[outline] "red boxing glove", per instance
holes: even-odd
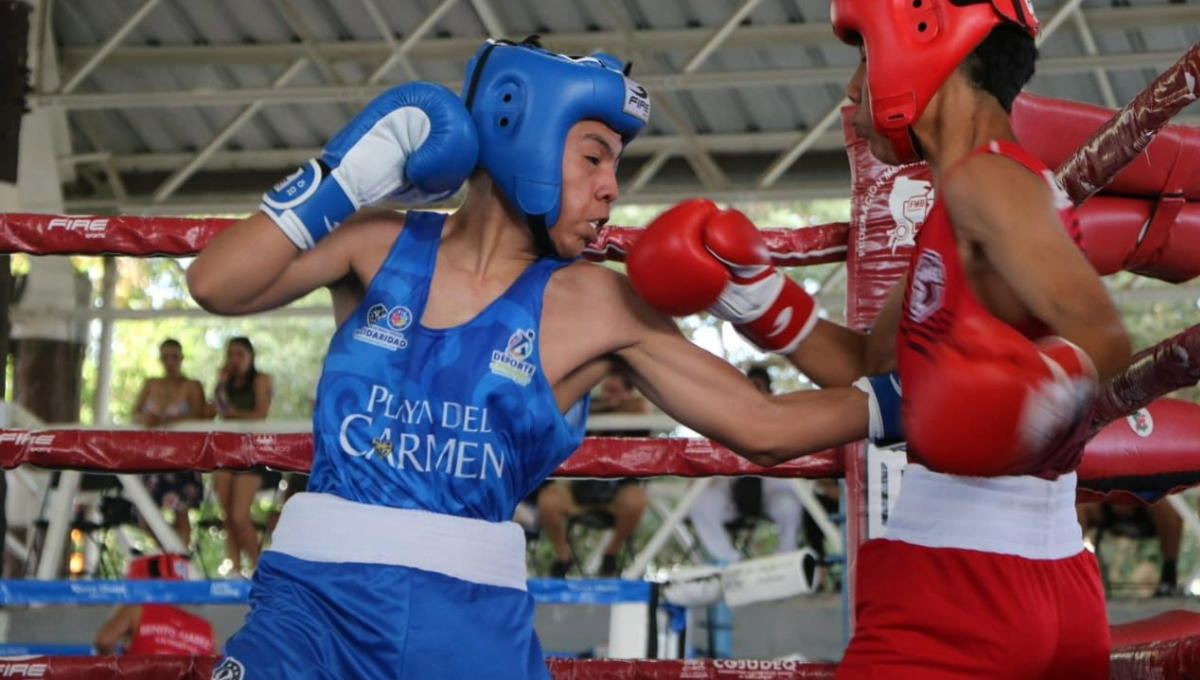
[[[672,316],[685,316],[703,311],[717,299],[729,278],[728,271],[708,253],[703,244],[703,229],[708,219],[719,212],[716,205],[705,199],[692,199],[678,204],[656,217],[630,247],[626,257],[626,268],[631,284],[637,293],[653,307]]]
[[[721,211],[709,200],[693,199],[675,206],[655,219],[630,249],[626,262],[628,275],[635,290],[656,309],[677,316],[695,313],[706,309],[719,318],[733,323],[741,333],[764,350],[791,353],[815,326],[818,310],[814,299],[771,265],[770,254],[757,228],[741,213],[735,210]]]
[[[946,340],[932,348],[930,373],[905,385],[904,428],[910,450],[929,468],[943,473],[970,476],[999,476],[1036,470],[1039,462],[1053,455],[1084,422],[1097,389],[1097,375],[1091,360],[1081,349],[1056,335],[1031,342],[1009,326],[989,317],[969,316],[959,320]]]

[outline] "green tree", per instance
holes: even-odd
[[[270,415],[271,419],[306,419],[309,414],[309,402],[318,378],[327,343],[335,328],[331,312],[308,316],[258,316],[233,318],[208,315],[183,317],[177,316],[115,321],[113,336],[110,423],[129,424],[131,409],[144,379],[162,374],[157,357],[159,344],[168,337],[181,342],[185,353],[184,371],[188,376],[201,380],[210,399],[227,342],[232,336],[249,336],[256,348],[256,368],[273,376],[275,388]],[[185,277],[187,260],[119,258],[119,276],[116,288],[115,305],[118,309],[197,313],[199,309],[187,292]],[[83,422],[94,423],[93,407],[100,347],[99,323],[93,323],[84,371]],[[98,305],[103,267],[100,258],[81,258],[80,264],[96,283]],[[329,293],[322,289],[298,301],[292,307],[330,307]]]

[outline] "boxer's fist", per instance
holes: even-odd
[[[431,83],[415,82],[390,89],[368,104],[324,149],[321,158],[310,161],[265,194],[260,207],[300,249],[309,248],[361,207],[390,199],[410,204],[423,204],[444,198],[459,188],[476,166],[478,151],[477,133],[470,115],[457,95],[447,88]]]
[[[1086,426],[1086,416],[1097,389],[1097,375],[1090,359],[1077,347],[1059,337],[1045,338],[1033,343],[1000,321],[971,315],[960,319],[946,340],[932,348],[932,363],[917,389],[905,389],[904,424],[910,451],[930,468],[943,473],[978,476],[1015,474],[1031,470],[1071,439],[1077,429]]]
[[[787,353],[795,349],[816,323],[817,309],[813,298],[771,265],[770,254],[757,228],[741,213],[735,210],[721,211],[711,202],[703,199],[692,199],[676,206],[655,219],[631,248],[626,261],[628,274],[635,290],[654,307],[669,314],[680,316],[707,310],[719,318],[732,322],[740,332],[763,349]]]
[[[630,248],[626,258],[627,273],[634,290],[655,309],[674,316],[685,316],[702,311],[714,303],[726,285],[729,275],[725,267],[708,253],[703,242],[704,227],[708,219],[720,212],[716,205],[705,199],[691,199],[674,206],[654,219]]]

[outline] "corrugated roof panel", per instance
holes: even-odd
[[[267,124],[271,126],[287,148],[320,148],[350,120],[342,115],[341,106],[334,104],[308,104],[301,106],[290,104],[277,104],[263,106],[258,115]],[[255,145],[254,140],[240,139],[247,148],[265,147],[260,140]]]
[[[214,3],[181,3],[170,0],[165,0],[139,26],[130,38],[136,42],[146,43],[151,33],[166,30],[176,31],[182,33],[183,41],[200,41],[220,44],[241,42],[246,34],[242,30],[243,24],[233,21],[230,14],[218,10]],[[272,35],[266,39],[281,39],[284,37]]]
[[[1075,101],[1085,101],[1093,103],[1099,103],[1099,90],[1093,78],[1087,75],[1071,74],[1063,75],[1041,75],[1034,78],[1025,89],[1029,93]],[[1063,95],[1064,91],[1074,95],[1069,97]]]
[[[770,88],[753,88],[736,90],[714,90],[691,93],[690,97],[703,113],[707,128],[714,133],[737,133],[751,131],[754,127],[761,130],[782,129],[792,129],[795,123],[794,118]],[[753,121],[747,121],[748,106],[746,100],[753,102]]]
[[[813,23],[818,23],[830,26],[830,4],[829,0],[789,0],[806,22]],[[832,27],[830,31],[832,34]]]
[[[366,11],[358,1],[353,3],[355,11],[350,11],[349,2],[333,3],[332,5],[322,0],[271,0],[265,4],[271,8],[278,22],[296,34],[305,34],[318,41],[337,41],[353,38],[346,21],[347,17],[356,14],[366,16]],[[294,21],[298,22],[298,26],[290,25],[281,9],[288,10]]]
[[[73,128],[72,147],[76,152],[93,151],[108,151],[119,154],[145,153],[149,150],[139,139],[135,133],[129,126],[128,120],[115,110],[96,110],[69,113],[68,118]],[[92,130],[99,137],[98,141],[101,146],[97,147],[87,140],[89,136],[84,132],[85,128]]]
[[[677,28],[689,26],[689,9],[678,2],[663,2],[659,0],[623,0],[612,3],[620,9],[624,9],[627,22],[634,28]],[[606,27],[613,28],[606,20]]]
[[[164,0],[119,46],[113,63],[102,63],[76,92],[129,93],[129,108],[71,113],[76,149],[86,150],[81,121],[97,129],[95,134],[119,154],[202,147],[241,106],[134,109],[139,92],[214,90],[268,86],[291,61],[304,54],[275,4],[281,2],[293,7],[301,29],[330,50],[363,55],[347,39],[380,44],[381,33],[360,0]],[[661,111],[668,101],[697,133],[775,132],[807,129],[841,100],[845,85],[839,72],[835,82],[803,84],[761,82],[749,77],[776,70],[784,81],[798,72],[853,66],[858,54],[834,40],[828,26],[828,0],[761,0],[749,15],[749,26],[741,26],[700,66],[696,76],[718,79],[701,89],[654,92],[659,107],[647,135],[678,134]],[[599,27],[612,54],[635,61],[634,77],[671,78],[745,1],[741,0],[605,0],[605,4],[539,0],[486,0],[509,39],[545,30],[552,48],[555,34],[580,34]],[[1178,20],[1200,15],[1195,3],[1178,4],[1163,0],[1086,0],[1083,5],[1093,22],[1097,45],[1110,63],[1120,61],[1119,55],[1152,51],[1164,53],[1162,66],[1126,68],[1114,63],[1107,75],[1121,104],[1138,92],[1164,67],[1200,37],[1200,21]],[[326,102],[298,104],[271,103],[229,140],[233,148],[317,147],[335,134],[364,102]],[[55,0],[55,41],[69,49],[69,68],[77,68],[146,0]],[[458,87],[466,59],[487,33],[472,1],[456,0],[425,38],[460,37],[461,53],[447,59],[445,50],[414,51],[413,63],[422,78]],[[1030,90],[1057,97],[1099,102],[1101,91],[1091,70],[1039,74]],[[402,40],[438,8],[444,0],[374,0],[388,23],[387,29]],[[1074,21],[1066,21],[1042,48],[1046,59],[1079,58],[1085,47]],[[368,60],[333,62],[337,78],[348,85],[363,82],[388,55],[383,50]],[[215,45],[210,53],[177,54],[174,67],[156,63],[154,53],[126,48],[147,45]],[[769,145],[746,145],[758,156],[730,174],[751,179],[773,155]],[[322,87],[331,81],[312,64],[290,86]],[[639,50],[626,46],[616,34],[609,8],[618,14],[618,26],[638,31]],[[1048,22],[1065,0],[1034,0],[1041,19]],[[247,64],[231,61],[245,43],[260,44]],[[383,80],[390,85],[406,81],[408,72],[397,66]],[[657,43],[653,30],[670,30],[670,38]],[[586,37],[569,48],[573,52],[587,51]],[[747,39],[752,30],[765,39]],[[742,162],[734,154],[722,161]]]
[[[798,19],[797,14],[791,2],[784,0],[764,0],[757,5],[748,17],[751,24],[758,25],[782,25]]]
[[[260,43],[285,42],[292,40],[292,34],[280,20],[275,9],[268,0],[207,0],[215,10],[215,14],[222,15],[226,22],[230,24],[234,33],[228,41],[232,43],[251,41]],[[219,42],[212,36],[205,36],[212,42]],[[167,0],[178,2],[179,0]]]
[[[582,32],[588,30],[587,22],[574,3],[564,2],[523,2],[527,8],[525,12],[529,26],[529,30],[535,30],[539,27],[545,27],[551,32]],[[511,22],[511,17],[505,16],[505,22]],[[513,28],[521,28],[519,25]]]
[[[110,12],[106,13],[103,8],[111,0],[98,0],[94,3],[84,4],[73,2],[56,3],[54,15],[54,34],[59,44],[68,45],[96,45],[104,40],[110,32],[118,26],[114,21],[112,26],[107,26],[110,22],[107,17],[119,11],[110,7]]]

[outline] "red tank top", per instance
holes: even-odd
[[[126,653],[132,655],[175,655],[184,656],[211,655],[215,653],[212,629],[208,621],[173,606],[163,605],[144,605],[136,632]]]
[[[904,391],[919,391],[921,384],[934,368],[930,362],[930,348],[947,335],[957,319],[975,314],[990,315],[972,292],[960,259],[956,239],[945,205],[939,196],[915,240],[916,246],[912,251],[897,340],[897,363]],[[1072,202],[1058,185],[1049,169],[1029,152],[1010,142],[993,141],[971,153],[992,153],[1010,158],[1043,177],[1051,187],[1062,224],[1076,244],[1082,249],[1082,235]],[[1027,469],[1014,470],[1011,474],[1032,475],[1050,479],[1077,468],[1086,440],[1080,435],[1067,440],[1054,454],[1030,461]],[[1050,329],[1041,320],[1034,319],[1015,328],[1027,338],[1034,339],[1050,334]],[[920,452],[908,449],[910,460],[921,463]]]

